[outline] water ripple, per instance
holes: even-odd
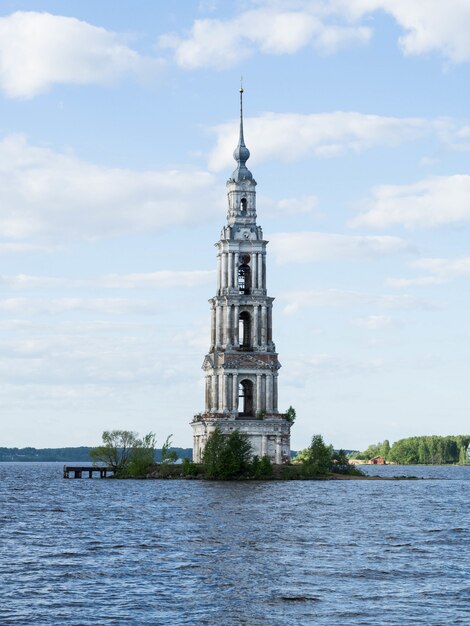
[[[438,468],[453,480],[374,482],[219,483],[162,481],[62,480],[60,464],[0,464],[0,574],[2,582],[1,626],[146,626],[199,624],[211,626],[269,626],[325,624],[400,626],[406,624],[433,626],[470,623],[469,560],[469,472],[454,472],[460,468]]]

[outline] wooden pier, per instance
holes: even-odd
[[[82,478],[84,474],[88,474],[88,478],[93,478],[93,474],[99,473],[99,478],[106,478],[108,474],[114,474],[114,469],[110,467],[77,466],[70,466],[64,465],[63,470],[63,478]]]

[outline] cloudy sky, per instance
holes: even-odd
[[[95,445],[104,429],[121,428],[156,432],[160,443],[171,432],[176,445],[191,446],[190,417],[203,409],[202,359],[209,346],[209,298],[215,293],[215,244],[226,216],[225,182],[234,167],[240,74],[245,86],[246,142],[252,154],[249,165],[258,183],[258,219],[268,239],[268,290],[275,297],[274,338],[283,367],[280,374],[280,408],[296,407],[298,418],[292,433],[292,448],[304,447],[315,432],[340,447],[361,448],[374,441],[423,434],[468,434],[470,421],[470,237],[470,3],[466,0],[200,0],[161,3],[150,0],[13,0],[0,2],[0,446]]]

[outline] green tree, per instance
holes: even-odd
[[[350,464],[348,457],[344,450],[341,449],[333,452],[332,457],[332,462],[330,466],[332,472],[337,473],[344,474],[351,473],[351,470],[354,469],[354,465]]]
[[[380,448],[380,453],[378,454],[386,460],[388,460],[388,456],[390,452],[390,444],[388,439],[385,439],[382,444]]]
[[[314,473],[319,474],[326,474],[331,470],[334,450],[332,446],[327,446],[324,441],[322,435],[318,434],[312,437],[311,443],[308,449],[306,462]]]
[[[177,452],[170,449],[172,444],[171,439],[173,435],[171,433],[167,438],[165,442],[162,447],[161,456],[161,463],[163,464],[174,463],[178,458]]]
[[[305,448],[297,452],[296,456],[294,457],[292,461],[294,464],[303,463],[307,463],[309,458],[309,448]]]
[[[235,430],[226,438],[221,460],[222,462],[220,467],[221,473],[221,477],[226,479],[239,477],[247,473],[250,463],[252,449],[246,436]]]
[[[348,456],[344,450],[335,451],[332,445],[326,445],[321,435],[314,435],[308,448],[301,450],[296,456],[293,461],[294,464],[304,464],[306,476],[324,475],[330,473],[362,475],[362,472],[349,462]]]
[[[389,460],[402,464],[413,464],[417,463],[428,464],[459,463],[462,454],[461,449],[467,447],[470,440],[470,436],[462,435],[455,436],[421,436],[402,439],[394,443],[390,450],[389,456]]]
[[[94,463],[103,463],[112,468],[116,474],[121,472],[128,467],[133,449],[135,449],[139,442],[137,433],[133,431],[121,430],[113,430],[102,432],[102,445],[91,449],[88,454]]]
[[[134,447],[130,453],[128,467],[123,470],[127,475],[133,477],[141,477],[146,475],[154,464],[155,460],[156,437],[154,433],[150,432],[141,439],[137,439]]]
[[[460,449],[459,458],[459,464],[463,465],[467,464],[468,461],[467,456],[467,451],[466,447],[462,446]]]
[[[224,438],[219,427],[217,426],[208,438],[208,439],[204,448],[203,457],[203,463],[205,467],[206,475],[209,478],[216,478],[219,474],[222,461],[222,457],[224,446]]]
[[[255,478],[267,478],[273,475],[273,467],[270,459],[267,455],[260,458],[256,455],[252,459],[250,465],[250,474]]]
[[[182,472],[183,476],[196,476],[198,472],[196,464],[191,460],[189,458],[185,457],[182,462]]]
[[[141,438],[134,431],[118,430],[104,431],[102,435],[102,445],[91,449],[88,454],[94,463],[103,463],[107,466],[112,468],[116,476],[123,477],[129,476],[136,477],[141,477],[146,475],[151,467],[154,463],[155,456],[156,440],[155,434],[151,432]]]
[[[203,456],[203,463],[205,467],[206,478],[223,480],[240,477],[248,473],[252,449],[245,435],[241,434],[238,430],[233,431],[230,435],[222,435],[219,427],[216,427],[208,439],[205,446]]]

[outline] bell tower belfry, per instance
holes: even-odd
[[[217,294],[209,301],[211,306],[211,335],[210,348],[202,367],[205,373],[205,412],[195,416],[192,422],[193,434],[193,460],[200,463],[207,438],[217,425],[225,435],[237,429],[247,436],[255,455],[269,457],[273,463],[287,463],[290,459],[290,424],[285,414],[278,413],[278,371],[281,367],[272,337],[272,311],[274,298],[267,296],[267,275],[266,250],[268,242],[264,240],[262,229],[256,222],[256,182],[246,165],[250,153],[244,142],[243,121],[243,88],[240,88],[240,121],[239,142],[233,154],[237,165],[227,183],[228,201],[227,223],[222,229],[220,239],[217,243]]]

